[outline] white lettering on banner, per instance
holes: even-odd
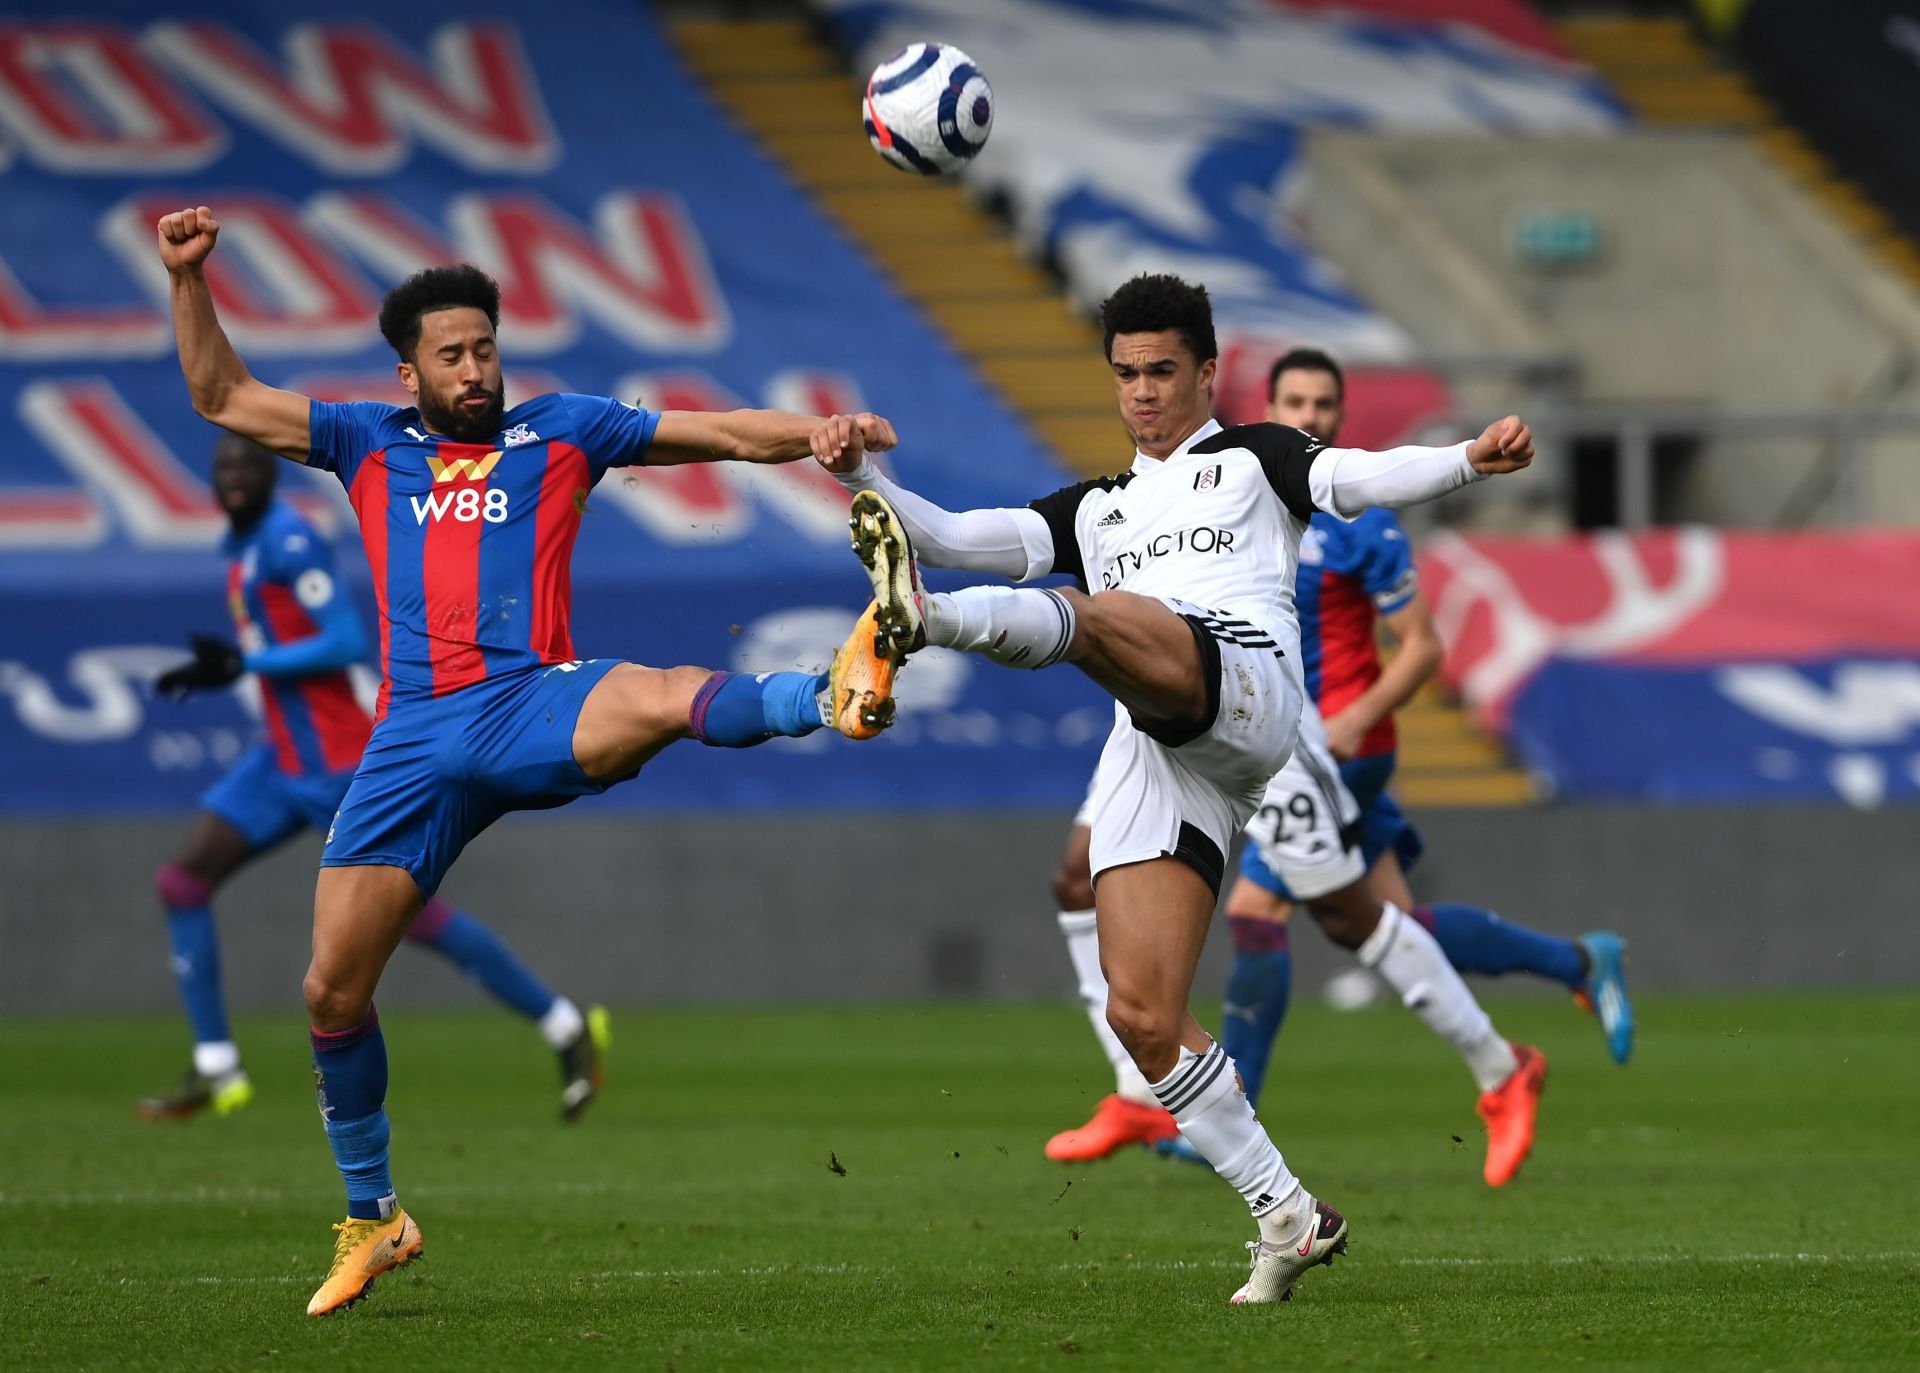
[[[161,672],[183,661],[182,649],[156,646],[120,646],[85,650],[74,654],[69,662],[66,679],[83,700],[78,706],[65,703],[47,679],[20,662],[0,660],[0,696],[9,698],[22,726],[35,735],[65,743],[89,743],[124,739],[133,735],[144,721],[140,690]]]
[[[295,205],[264,193],[222,196],[218,209],[222,230],[221,248],[205,267],[206,280],[222,323],[238,348],[248,352],[305,354],[360,351],[375,341],[379,295],[354,264],[345,260],[325,238],[312,232]],[[169,287],[154,247],[154,223],[177,204],[147,195],[124,200],[105,216],[100,237],[119,255],[128,273],[154,293],[156,313],[164,318]]]
[[[454,198],[448,235],[422,223],[383,193],[321,194],[302,207],[263,193],[229,195],[221,199],[222,249],[207,265],[208,286],[235,344],[250,353],[355,354],[376,343],[379,293],[348,252],[382,277],[398,279],[435,262],[474,261],[494,275],[501,285],[503,326],[511,330],[515,355],[534,356],[571,347],[589,320],[638,349],[671,352],[711,352],[732,339],[732,320],[697,229],[677,196],[643,189],[612,190],[596,204],[593,225],[584,225],[538,196],[525,193],[476,193]],[[99,236],[151,299],[126,306],[42,307],[0,260],[0,355],[31,358],[165,356],[173,351],[166,275],[153,248],[153,224],[174,203],[136,195],[105,212]]]
[[[224,768],[235,762],[246,747],[246,739],[235,730],[215,728],[200,732],[175,730],[155,731],[148,741],[148,760],[155,770],[161,772],[192,772],[208,766]]]
[[[1920,663],[1869,660],[1844,662],[1834,669],[1831,688],[1822,686],[1794,668],[1780,664],[1748,664],[1723,667],[1714,674],[1714,687],[1735,704],[1779,727],[1841,748],[1903,744],[1920,730]]]
[[[411,151],[408,133],[471,171],[535,173],[553,166],[560,148],[514,28],[504,23],[453,22],[439,27],[430,43],[431,62],[423,64],[378,27],[355,23],[297,25],[283,38],[284,68],[231,28],[211,21],[157,23],[148,30],[145,46],[187,75],[210,99],[327,171],[350,176],[378,176],[399,168]]]
[[[343,243],[377,272],[399,277],[434,262],[473,261],[500,283],[503,330],[510,330],[515,353],[542,354],[567,348],[577,340],[583,315],[638,348],[659,351],[712,351],[731,339],[731,319],[698,233],[679,198],[663,192],[616,189],[597,201],[591,230],[539,196],[523,192],[472,193],[453,198],[448,216],[450,239],[426,225],[387,196],[370,192],[321,194],[310,203],[307,218],[329,241]]]
[[[183,468],[165,445],[132,412],[109,383],[96,378],[33,382],[21,390],[18,412],[29,428],[74,474],[84,479],[143,545],[166,547],[207,547],[227,525],[205,483]]]
[[[130,30],[103,22],[0,22],[0,125],[34,163],[57,172],[91,174],[136,171],[145,174],[202,167],[227,148],[225,132],[202,117],[192,100],[145,57]]]

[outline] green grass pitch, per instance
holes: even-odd
[[[1543,1045],[1553,1065],[1537,1150],[1518,1182],[1498,1194],[1483,1186],[1471,1081],[1457,1062],[1396,1007],[1340,1016],[1302,998],[1283,1041],[1265,1115],[1296,1171],[1351,1220],[1351,1256],[1307,1275],[1287,1306],[1230,1309],[1252,1228],[1240,1200],[1203,1170],[1133,1151],[1103,1164],[1063,1169],[1039,1156],[1046,1134],[1078,1119],[1105,1087],[1079,1014],[1065,1006],[617,1012],[610,1089],[578,1129],[559,1124],[553,1064],[529,1027],[496,1012],[387,1013],[398,1186],[425,1231],[428,1262],[384,1278],[368,1302],[323,1322],[302,1315],[343,1209],[315,1112],[298,1015],[247,1018],[238,1026],[259,1096],[236,1118],[147,1127],[133,1117],[135,1095],[171,1080],[185,1059],[182,1028],[169,1018],[5,1020],[0,1032],[0,1366],[27,1368],[713,1369],[1912,1368],[1920,1363],[1920,1094],[1913,1089],[1920,997],[1824,994],[1645,999],[1637,1061],[1614,1069],[1589,1022],[1557,999],[1492,1000],[1504,1029]]]

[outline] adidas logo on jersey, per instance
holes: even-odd
[[[1116,507],[1096,522],[1096,528],[1103,528],[1119,526],[1126,522],[1125,515]]]

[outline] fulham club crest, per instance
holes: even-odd
[[[1193,486],[1196,492],[1204,492],[1213,489],[1219,481],[1222,466],[1216,464],[1199,472],[1194,479]]]

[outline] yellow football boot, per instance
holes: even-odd
[[[368,1295],[378,1277],[421,1256],[424,1243],[420,1229],[403,1209],[387,1220],[350,1218],[332,1227],[338,1234],[333,1261],[326,1280],[314,1294],[306,1310],[309,1316],[323,1315],[348,1307]]]
[[[204,1111],[210,1111],[219,1116],[233,1115],[251,1102],[254,1090],[246,1073],[239,1069],[210,1078],[190,1067],[181,1082],[170,1090],[157,1096],[143,1099],[136,1106],[141,1119],[149,1121],[188,1119]]]

